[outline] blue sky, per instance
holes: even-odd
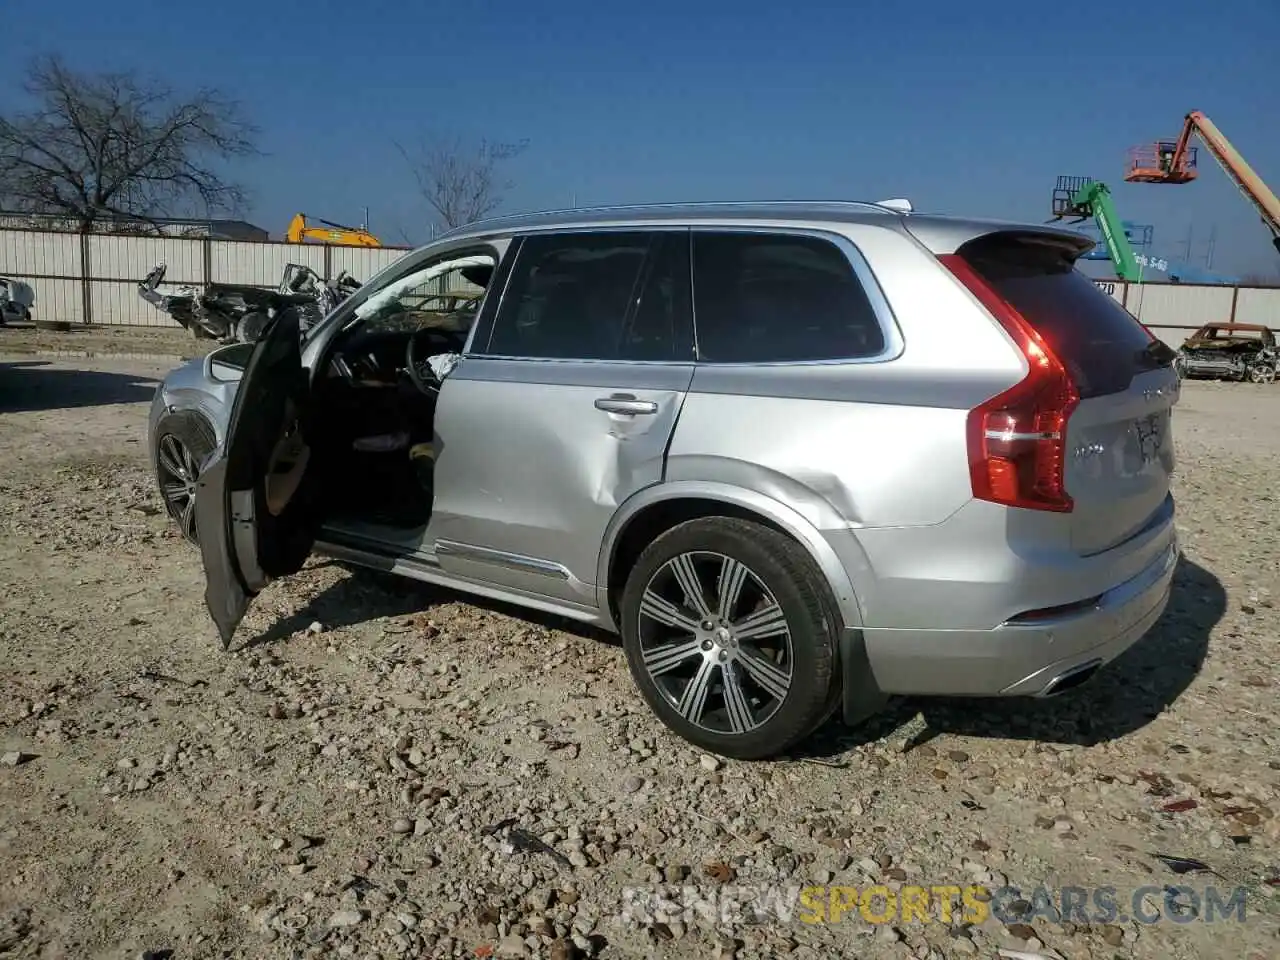
[[[242,101],[262,132],[263,155],[235,171],[254,194],[248,217],[279,236],[294,211],[357,223],[368,206],[372,229],[389,242],[426,239],[430,216],[392,142],[436,135],[530,140],[529,149],[511,165],[507,210],[658,200],[910,197],[920,210],[1044,220],[1057,174],[1087,175],[1110,182],[1125,218],[1155,225],[1156,250],[1181,259],[1189,226],[1193,231],[1193,256],[1202,260],[1210,229],[1216,227],[1215,269],[1276,272],[1280,262],[1257,215],[1205,154],[1201,179],[1184,186],[1123,184],[1126,149],[1145,140],[1175,135],[1190,108],[1208,112],[1262,177],[1280,190],[1280,127],[1275,122],[1280,75],[1272,41],[1280,32],[1278,0],[1183,0],[1087,5],[1005,0],[874,0],[779,4],[749,0],[489,2],[226,0],[216,4],[150,0],[2,0],[8,51],[57,52],[82,69],[140,68],[179,86],[217,85]],[[15,105],[23,61],[0,59],[0,110]]]

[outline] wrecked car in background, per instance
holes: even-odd
[[[35,300],[34,290],[29,284],[15,279],[0,277],[0,325],[10,322],[25,322],[30,320]]]
[[[1175,367],[1180,376],[1241,380],[1249,380],[1256,383],[1270,383],[1275,381],[1280,358],[1274,332],[1266,326],[1252,324],[1215,323],[1205,325],[1191,335],[1175,353]]]
[[[213,339],[223,343],[256,342],[273,313],[286,307],[295,307],[299,310],[301,330],[305,332],[362,285],[345,271],[332,281],[325,281],[309,266],[287,263],[279,286],[273,290],[246,284],[209,283],[202,291],[191,285],[182,285],[169,294],[158,290],[168,267],[162,262],[155,266],[139,284],[139,296],[172,317],[195,336]]]

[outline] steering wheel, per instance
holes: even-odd
[[[448,332],[430,327],[422,327],[410,334],[406,346],[406,372],[414,385],[423,394],[432,395],[439,392],[439,382],[424,359],[431,354],[423,354],[420,340],[432,340],[444,349],[434,352],[444,352],[454,347],[454,341]]]

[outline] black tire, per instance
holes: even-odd
[[[204,417],[194,412],[182,411],[165,417],[158,425],[155,436],[156,479],[164,506],[171,519],[176,523],[184,539],[193,544],[199,543],[194,516],[194,495],[199,469],[216,446],[216,439],[212,427]],[[181,498],[173,488],[180,484],[184,492]],[[184,468],[186,475],[180,475],[176,467]]]
[[[234,339],[239,342],[246,343],[253,343],[260,339],[263,331],[268,321],[268,315],[262,311],[252,311],[247,313],[236,322]]]
[[[647,703],[667,727],[687,741],[709,752],[743,760],[772,758],[808,736],[831,715],[839,701],[837,656],[840,622],[824,579],[800,544],[770,528],[744,520],[717,517],[687,521],[662,534],[642,552],[627,580],[620,603],[621,633],[631,675]],[[724,576],[733,563],[744,567],[734,605],[722,620],[717,609]],[[699,624],[680,573],[691,570],[709,613]],[[781,634],[735,637],[737,630],[758,631],[766,626],[761,620],[784,621]],[[661,648],[671,655],[655,666],[663,680],[656,680],[644,658]],[[642,611],[642,601],[650,611],[676,609],[681,627]],[[703,697],[689,697],[697,677],[702,677]],[[715,598],[708,597],[707,578],[714,575]],[[784,694],[776,697],[758,676]],[[678,709],[677,691],[687,708]],[[782,674],[788,674],[785,686],[777,682]],[[757,617],[755,628],[745,621]]]

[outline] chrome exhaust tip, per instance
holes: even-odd
[[[1103,660],[1096,659],[1075,666],[1052,678],[1046,686],[1037,694],[1037,698],[1047,698],[1056,696],[1087,683],[1103,665]]]

